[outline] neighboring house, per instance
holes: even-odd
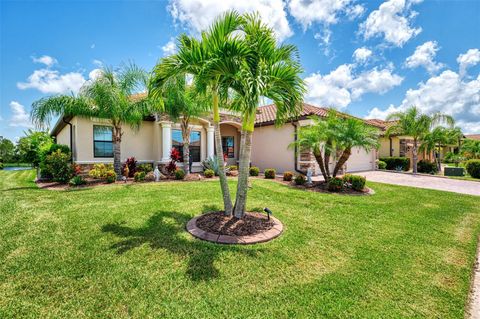
[[[480,134],[471,134],[463,136],[468,139],[479,140],[480,140]]]
[[[309,167],[313,169],[314,174],[320,174],[319,169],[311,152],[307,151],[296,152],[294,148],[288,147],[295,140],[298,127],[311,124],[310,116],[314,115],[322,117],[327,117],[328,109],[305,104],[300,115],[279,127],[275,127],[276,109],[275,105],[267,105],[258,108],[252,144],[251,165],[259,167],[262,171],[268,168],[275,168],[277,172],[292,171],[305,172]],[[96,163],[113,163],[112,127],[106,119],[63,116],[56,124],[50,134],[56,138],[57,143],[69,145],[72,150],[73,161],[78,164],[89,167]],[[177,147],[181,152],[182,144],[180,125],[171,121],[166,115],[146,117],[138,131],[134,131],[127,125],[123,126],[124,133],[122,138],[121,147],[122,162],[133,156],[141,163],[151,163],[155,165],[166,165],[170,160],[169,156],[172,147]],[[193,160],[192,171],[202,171],[202,160],[214,155],[214,135],[213,124],[210,118],[204,117],[192,121],[192,126],[190,152]],[[224,152],[227,157],[227,165],[236,165],[238,160],[240,141],[240,118],[234,114],[227,112],[221,112],[221,130]],[[351,156],[345,166],[346,171],[351,172],[375,169],[376,149],[367,152],[362,149],[354,148]]]

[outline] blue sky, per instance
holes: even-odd
[[[0,135],[15,140],[30,126],[28,115],[31,103],[41,97],[75,91],[103,65],[117,66],[122,62],[132,60],[149,71],[162,56],[175,51],[174,38],[182,32],[196,35],[212,21],[217,14],[232,8],[241,11],[258,11],[264,20],[273,27],[279,40],[297,45],[305,71],[303,75],[309,87],[304,100],[320,106],[332,106],[358,116],[383,118],[390,112],[403,109],[415,103],[426,113],[439,111],[452,114],[465,132],[480,134],[480,1],[474,0],[459,1],[405,0],[374,1],[360,0],[320,0],[316,1],[286,0],[239,1],[230,0],[110,1],[2,1],[0,6]]]

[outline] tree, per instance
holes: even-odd
[[[312,117],[313,124],[299,128],[297,141],[291,145],[296,145],[302,149],[307,149],[311,150],[319,166],[325,181],[328,182],[332,177],[336,177],[340,170],[348,160],[354,147],[364,148],[367,151],[378,147],[378,130],[375,128],[366,124],[360,120],[346,115],[342,116],[334,110],[330,110],[326,119],[322,119],[318,117]],[[331,154],[339,154],[335,161],[335,165],[332,173],[330,173],[329,164]]]
[[[183,167],[186,174],[189,174],[189,152],[191,127],[190,124],[192,119],[198,117],[206,112],[209,107],[207,100],[209,96],[198,94],[191,85],[187,85],[186,76],[185,74],[179,74],[176,76],[168,79],[161,88],[165,112],[169,115],[172,120],[180,122],[182,134],[183,146]]]
[[[33,167],[38,167],[41,159],[40,157],[41,149],[49,146],[53,144],[53,140],[50,136],[47,131],[36,131],[29,129],[28,131],[24,132],[25,136],[20,138],[17,143],[17,150],[19,157],[20,161],[26,163],[31,163]]]
[[[480,140],[466,139],[463,142],[462,147],[461,145],[460,153],[468,159],[480,159]]]
[[[247,14],[242,16],[242,40],[246,49],[241,56],[241,61],[233,76],[225,79],[228,86],[235,91],[235,98],[231,106],[242,114],[242,121],[239,164],[239,173],[234,211],[235,217],[241,218],[245,215],[248,187],[249,168],[251,155],[251,147],[257,108],[264,97],[271,99],[277,107],[276,118],[277,126],[287,119],[299,114],[305,90],[304,82],[300,76],[303,71],[298,60],[298,50],[294,45],[284,44],[278,46],[273,30],[262,22],[258,14]]]
[[[219,168],[219,176],[223,198],[225,215],[231,215],[233,208],[225,172],[223,168],[225,165],[224,161],[220,128],[220,102],[225,102],[227,88],[224,84],[226,79],[234,76],[243,55],[246,50],[240,37],[234,33],[239,31],[241,19],[238,13],[231,11],[217,18],[210,28],[206,31],[202,32],[200,40],[183,34],[178,39],[178,53],[164,58],[155,66],[149,86],[149,90],[154,97],[158,97],[164,84],[170,79],[181,74],[193,74],[196,89],[202,92],[210,91],[212,96],[212,103],[211,107],[215,136],[215,146]]]
[[[439,126],[434,128],[430,131],[425,134],[422,138],[421,144],[419,148],[420,151],[425,151],[429,153],[433,152],[434,154],[435,162],[437,167],[437,171],[441,172],[441,164],[440,155],[441,147],[446,145],[449,141],[448,130],[441,126]]]
[[[413,158],[413,173],[416,174],[417,170],[418,154],[419,144],[423,137],[433,128],[439,124],[445,123],[453,127],[454,121],[452,117],[441,113],[436,113],[430,116],[422,113],[420,111],[415,105],[403,112],[396,112],[389,115],[386,120],[389,121],[394,121],[392,125],[386,129],[386,136],[395,135],[405,135],[413,137],[413,146],[412,150]]]
[[[146,73],[134,64],[126,65],[115,71],[110,68],[103,68],[98,77],[94,80],[86,82],[82,87],[78,95],[60,95],[39,99],[32,104],[31,116],[34,123],[41,127],[48,123],[53,116],[62,116],[66,115],[104,118],[109,120],[113,128],[114,169],[119,179],[121,178],[121,155],[122,125],[128,124],[134,129],[138,129],[142,122],[144,117],[159,108],[159,104],[149,99],[134,99],[131,95],[141,90],[146,85],[147,79]]]
[[[6,138],[0,137],[0,162],[11,162],[14,160],[15,154],[15,146],[13,142]]]

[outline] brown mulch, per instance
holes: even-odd
[[[365,187],[362,191],[358,191],[351,188],[344,187],[342,191],[336,192],[329,191],[327,185],[324,181],[313,181],[311,186],[303,185],[296,185],[293,181],[289,182],[281,180],[278,180],[283,184],[287,185],[293,188],[302,189],[323,193],[331,194],[352,195],[370,195],[374,193],[372,189]]]
[[[220,211],[205,214],[199,217],[196,223],[197,227],[204,231],[220,235],[239,236],[245,236],[254,235],[270,229],[274,226],[273,220],[268,220],[265,214],[247,212],[243,218],[239,219],[235,217],[228,217],[224,215],[224,212]]]

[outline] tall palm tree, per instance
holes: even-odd
[[[235,33],[240,30],[241,16],[236,11],[230,11],[216,19],[210,28],[202,34],[200,40],[182,34],[178,40],[179,44],[177,53],[163,59],[155,66],[150,84],[150,89],[155,95],[167,80],[180,74],[193,74],[196,88],[200,91],[210,91],[212,96],[212,104],[211,109],[215,135],[215,148],[220,169],[219,176],[223,198],[225,215],[231,215],[233,208],[225,172],[223,168],[225,167],[220,128],[220,120],[221,98],[221,92],[225,91],[224,80],[236,74],[240,60],[246,49],[241,38]]]
[[[449,141],[449,130],[442,126],[437,126],[427,133],[422,137],[421,144],[419,148],[420,151],[424,151],[429,154],[433,152],[436,165],[439,172],[441,171],[441,161],[440,156],[441,148],[446,145]]]
[[[282,123],[285,119],[298,114],[301,109],[301,103],[305,89],[304,83],[300,76],[302,69],[298,60],[297,48],[293,45],[278,45],[273,30],[263,23],[257,14],[247,14],[242,17],[242,39],[247,49],[242,57],[242,63],[234,76],[226,79],[228,86],[232,88],[237,95],[232,106],[242,114],[242,121],[239,166],[239,173],[234,211],[235,217],[240,218],[244,217],[248,188],[248,180],[252,138],[257,108],[263,97],[271,99],[277,107],[277,124]]]
[[[422,114],[420,110],[416,106],[412,106],[404,112],[396,112],[389,115],[386,119],[388,121],[394,121],[394,123],[387,129],[386,134],[387,137],[391,135],[405,135],[413,137],[413,146],[412,150],[413,158],[413,173],[416,174],[417,170],[418,154],[419,144],[422,138],[433,128],[439,124],[445,123],[451,126],[455,123],[451,116],[439,113],[431,115]]]
[[[190,156],[189,147],[190,147],[191,121],[193,118],[197,118],[206,112],[209,108],[208,101],[209,96],[197,93],[192,85],[187,85],[186,74],[179,74],[176,76],[168,79],[164,84],[162,88],[155,88],[154,91],[159,89],[163,92],[160,93],[163,99],[164,111],[169,115],[172,120],[181,122],[180,123],[182,133],[183,151],[183,168],[187,175],[190,173],[189,168],[189,160]]]
[[[117,174],[117,178],[121,178],[121,142],[123,133],[122,126],[126,124],[137,130],[142,122],[144,116],[157,109],[158,105],[147,99],[134,99],[130,96],[145,87],[147,76],[145,71],[133,64],[128,64],[115,71],[111,68],[103,68],[96,80],[87,81],[82,87],[77,95],[59,95],[45,98],[35,101],[32,105],[31,118],[36,125],[41,127],[49,123],[52,117],[68,115],[73,116],[105,118],[109,120],[113,128],[113,143],[114,169]]]

